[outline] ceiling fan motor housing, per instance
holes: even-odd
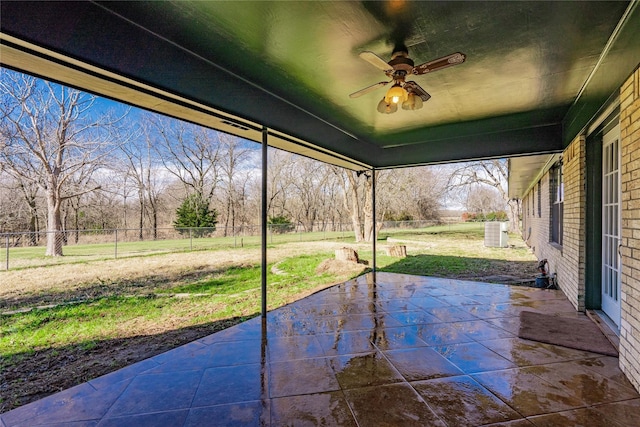
[[[407,73],[412,73],[414,66],[414,61],[408,57],[408,53],[400,51],[398,52],[394,52],[391,59],[388,64],[396,71],[404,71]]]

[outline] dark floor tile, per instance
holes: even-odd
[[[315,325],[313,319],[305,319],[301,320],[272,321],[267,323],[266,329],[268,338],[277,337],[290,337],[304,335],[311,335],[315,333]]]
[[[267,344],[269,356],[269,361],[271,362],[309,358],[316,358],[325,355],[323,350],[315,335],[305,335],[301,336],[269,338]]]
[[[352,409],[359,426],[394,427],[401,426],[405,427],[418,426],[447,426],[444,422],[433,412],[407,383],[402,383],[373,387],[358,388],[344,391],[347,400]]]
[[[427,308],[438,308],[451,306],[447,302],[442,300],[442,299],[429,296],[423,297],[415,297],[408,300],[411,304],[420,309],[423,310]]]
[[[461,371],[439,353],[428,347],[421,348],[416,348],[387,351],[385,354],[392,364],[407,381],[413,381],[431,379],[464,374]]]
[[[259,340],[263,338],[262,321],[261,317],[257,317],[205,337],[197,341],[202,344],[209,345],[215,342],[242,341],[247,340]]]
[[[496,423],[488,424],[482,427],[532,427],[535,425],[529,421],[525,419],[519,419],[521,420],[516,420]]]
[[[525,371],[526,367],[515,369],[481,373],[473,375],[474,379],[522,415],[527,417],[531,416],[580,408],[585,406],[584,402],[560,384],[550,383],[529,372]]]
[[[569,348],[558,346],[517,338],[507,338],[503,339],[483,341],[481,344],[521,367],[535,365],[552,363],[585,358],[591,354],[586,352]]]
[[[424,325],[418,325],[414,327],[417,334],[427,345],[432,346],[470,342],[474,340],[467,336],[457,328],[453,327],[451,323],[440,323],[442,324]]]
[[[470,297],[462,295],[451,295],[449,296],[443,296],[437,297],[437,299],[443,301],[448,304],[454,306],[471,305],[473,307],[481,303]]]
[[[416,310],[417,307],[414,305],[412,299],[404,298],[406,299],[392,299],[380,301],[376,303],[377,307],[382,311],[390,313],[396,312],[400,312]]]
[[[433,308],[425,308],[424,310],[430,314],[431,314],[443,322],[452,322],[470,320],[477,320],[478,318],[472,315],[468,312],[459,308],[455,307],[437,307]]]
[[[194,341],[155,356],[151,359],[159,365],[180,359],[186,359],[192,357],[208,347],[207,345],[199,341]]]
[[[113,405],[107,414],[108,417],[114,417],[189,408],[198,386],[202,375],[202,371],[188,371],[184,372],[149,374],[140,375],[136,377]]]
[[[95,427],[99,424],[99,420],[89,420],[87,421],[80,421],[70,422],[54,423],[50,424],[50,423],[41,424],[40,427]],[[25,426],[34,427],[29,424],[25,424]],[[0,423],[0,427],[4,424]]]
[[[413,310],[415,311],[395,312],[391,313],[391,316],[402,324],[405,325],[411,325],[434,324],[441,323],[441,320],[430,314],[424,311],[420,310]]]
[[[357,425],[349,407],[341,391],[326,393],[314,394],[276,398],[271,400],[271,425],[276,426],[293,426],[297,427],[316,426],[327,426],[356,427]]]
[[[376,313],[380,311],[377,305],[372,303],[366,303],[345,303],[344,304],[336,303],[317,305],[313,305],[306,308],[304,312],[308,316],[322,317],[327,316],[341,316],[355,314],[369,314]]]
[[[127,380],[98,391],[87,383],[79,385],[15,409],[2,415],[3,422],[8,426],[18,425],[33,426],[48,423],[71,423],[77,421],[100,420],[111,406],[118,398],[130,382]]]
[[[108,387],[125,380],[129,380],[142,373],[159,366],[157,362],[151,358],[142,361],[94,379],[88,382],[90,385],[99,390]]]
[[[330,356],[351,354],[366,353],[376,350],[373,344],[374,334],[372,331],[337,331],[332,334],[316,335],[318,341],[323,349],[325,355]]]
[[[508,303],[501,303],[497,304],[490,304],[461,307],[477,318],[488,320],[488,319],[510,317],[518,317],[525,308]]]
[[[393,383],[403,381],[402,377],[396,369],[378,352],[368,354],[358,355],[339,356],[331,358],[331,365],[335,372],[336,377],[342,389],[347,389],[361,387]]]
[[[490,392],[468,376],[451,377],[426,381],[413,382],[411,384],[429,405],[433,411],[449,425],[453,426],[478,425],[501,422],[524,418]]]
[[[619,368],[619,357],[603,356],[597,356],[599,357],[584,359],[576,362],[579,366],[583,367],[589,371],[595,372],[610,380],[614,381],[632,390],[636,390]]]
[[[516,367],[516,365],[495,353],[478,343],[474,342],[473,343],[451,344],[451,345],[432,347],[464,372],[468,374],[473,373],[505,369]]]
[[[519,316],[517,317],[504,317],[500,318],[486,319],[487,322],[516,336],[518,335],[520,327],[520,320]]]
[[[175,354],[172,358],[167,357],[163,358],[164,363],[146,372],[149,373],[163,373],[206,369],[212,367],[229,366],[260,363],[266,354],[266,341],[258,340],[247,340],[243,341],[216,342],[210,345],[195,349],[193,351]]]
[[[640,398],[597,406],[593,408],[606,417],[624,426],[640,426]]]
[[[363,330],[368,331],[377,328],[403,326],[403,324],[396,320],[387,313],[381,312],[382,313],[367,315],[363,314],[359,314],[331,317],[320,317],[313,320],[314,323],[313,328],[316,334],[326,334],[338,331],[352,331]]]
[[[245,365],[211,368],[205,371],[201,379],[196,393],[191,405],[193,407],[209,406],[223,404],[260,400],[262,398],[268,397],[268,380],[267,367],[262,365]]]
[[[270,426],[270,401],[264,401],[248,402],[191,409],[185,422],[183,427],[200,427],[205,426],[228,427],[263,427]]]
[[[608,379],[593,371],[585,370],[578,361],[572,361],[524,368],[523,371],[537,376],[548,382],[563,386],[577,398],[589,405],[594,405],[631,399],[639,397],[637,392],[622,385],[615,381]]]
[[[500,339],[501,338],[511,338],[515,336],[513,334],[495,326],[487,321],[475,319],[477,320],[456,322],[452,323],[452,326],[458,329],[467,336],[477,341]]]
[[[269,323],[286,322],[291,321],[306,320],[306,311],[297,305],[298,304],[293,303],[276,309],[268,312],[266,316],[266,320],[267,326]]]
[[[608,418],[591,408],[584,408],[575,410],[556,413],[530,417],[527,419],[536,426],[545,427],[564,427],[568,426],[577,427],[622,427],[624,426]]]
[[[188,409],[184,409],[184,410],[154,413],[113,418],[104,418],[98,425],[98,427],[155,427],[159,426],[168,427],[179,427],[183,426],[188,414]]]
[[[339,390],[340,387],[333,371],[329,364],[329,359],[325,358],[318,358],[314,359],[304,359],[271,363],[269,374],[270,396],[271,398],[303,394],[318,393]]]
[[[381,350],[387,350],[418,347],[424,347],[428,345],[419,338],[414,328],[408,327],[398,327],[396,328],[380,328],[371,332],[370,335],[372,342]]]

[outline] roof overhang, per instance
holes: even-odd
[[[640,42],[636,34],[640,24],[640,9],[635,1],[575,2],[251,2],[19,2],[0,2],[0,60],[2,65],[168,115],[261,142],[266,127],[271,145],[355,170],[559,152],[584,128],[640,61]],[[357,56],[364,49],[386,58],[400,36],[417,64],[457,50],[468,55],[465,64],[413,78],[433,95],[422,110],[383,115],[374,111],[381,93],[350,99],[347,94],[384,78],[381,72]]]

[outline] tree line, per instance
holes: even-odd
[[[181,215],[195,203],[211,214],[212,224],[227,234],[259,223],[261,190],[260,145],[238,137],[145,111],[107,103],[93,95],[5,69],[0,69],[1,102],[0,109],[0,232],[34,231],[31,244],[38,244],[35,232],[48,231],[46,255],[61,255],[64,241],[60,236],[67,230],[124,228],[139,230],[139,238],[143,239],[143,229],[152,229],[156,238],[158,228],[185,224]],[[305,231],[319,228],[330,230],[338,224],[350,223],[357,241],[369,241],[374,228],[384,220],[438,220],[441,207],[452,202],[470,208],[475,212],[504,210],[506,203],[505,187],[506,169],[502,160],[451,166],[437,166],[376,171],[376,224],[372,219],[372,171],[351,171],[272,148],[268,151],[267,192],[268,217],[271,223],[287,224]]]

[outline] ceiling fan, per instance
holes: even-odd
[[[458,52],[415,66],[413,60],[409,57],[407,48],[403,46],[394,48],[391,59],[388,63],[371,51],[360,52],[360,57],[383,71],[383,73],[392,80],[379,82],[350,94],[350,98],[356,98],[388,84],[394,83],[378,105],[378,112],[389,114],[397,111],[399,103],[403,109],[412,110],[422,108],[422,103],[431,97],[426,91],[415,82],[406,80],[408,75],[419,75],[432,72],[463,63],[467,56]]]

